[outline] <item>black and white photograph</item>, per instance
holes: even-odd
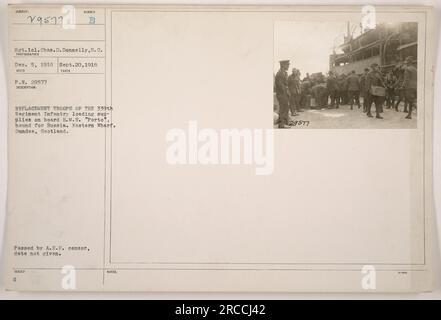
[[[349,21],[312,22],[296,21],[277,21],[274,26],[274,128],[362,129],[366,128],[381,129],[409,129],[417,127],[418,106],[417,101],[417,82],[418,22],[380,22],[371,27]]]

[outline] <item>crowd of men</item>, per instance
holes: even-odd
[[[351,110],[356,106],[372,118],[372,105],[375,105],[375,119],[382,119],[383,107],[398,110],[400,103],[404,101],[404,110],[407,114],[406,119],[412,119],[412,112],[416,107],[417,75],[416,62],[413,57],[408,56],[403,63],[388,71],[380,70],[378,63],[373,63],[370,69],[366,68],[363,74],[358,75],[354,70],[346,75],[329,72],[327,77],[320,74],[313,77],[308,74],[301,81],[301,72],[293,67],[291,75],[288,75],[290,60],[280,60],[280,68],[275,77],[275,91],[279,107],[277,121],[279,128],[289,128],[293,122],[289,116],[296,116],[306,108],[328,109],[337,108],[342,104],[350,105]]]

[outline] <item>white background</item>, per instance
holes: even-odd
[[[114,299],[118,298],[129,299],[238,299],[300,299],[315,298],[324,299],[328,298],[337,299],[351,298],[360,299],[380,298],[423,299],[441,299],[441,278],[439,244],[435,249],[435,265],[437,269],[435,273],[435,287],[433,293],[415,294],[383,294],[379,295],[369,294],[180,294],[176,293],[164,294],[153,293],[133,294],[114,294],[110,293],[100,294],[65,293],[59,294],[6,292],[0,280],[0,299],[44,299],[48,298],[57,299],[84,299],[103,298]],[[7,58],[7,0],[0,0],[0,133],[0,245],[1,251],[3,242],[7,176],[7,97],[6,80]],[[435,211],[441,202],[441,181],[440,177],[441,157],[441,114],[439,110],[440,102],[440,66],[436,64],[434,116],[434,189]],[[319,5],[352,4],[365,5],[366,1],[321,1],[317,0],[301,1],[280,1],[276,2],[264,1],[243,1],[239,2],[227,1],[196,1],[180,0],[148,2],[131,0],[131,3],[216,4],[294,4]],[[371,0],[368,4],[377,5],[397,5],[401,4],[410,5],[415,4],[436,6],[437,11],[437,20],[440,20],[441,3],[436,0],[406,1],[378,1]],[[117,3],[117,1],[76,1],[76,3]],[[441,216],[438,212],[436,219],[437,230],[441,230]],[[45,3],[40,1],[9,1],[13,3]],[[70,4],[64,1],[50,1],[54,3]],[[434,237],[439,240],[440,236],[438,231]],[[437,46],[439,49],[439,31],[437,37]],[[437,56],[438,60],[440,56],[440,50],[438,49]],[[0,259],[0,271],[3,266]]]

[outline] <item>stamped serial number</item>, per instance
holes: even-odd
[[[310,122],[311,121],[300,120],[296,120],[294,121],[289,125],[294,126],[309,126]]]

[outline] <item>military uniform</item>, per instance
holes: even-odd
[[[411,117],[413,106],[414,106],[417,94],[417,70],[413,65],[409,65],[404,68],[403,88],[404,90],[405,101],[408,105],[408,114],[406,118],[410,119]]]
[[[360,80],[360,91],[361,95],[363,98],[363,112],[367,112],[367,107],[369,103],[369,87],[368,89],[366,83],[367,77],[367,73],[365,69],[365,73],[361,75]]]
[[[290,95],[289,102],[291,113],[293,115],[295,115],[297,110],[298,112],[300,108],[300,95],[301,91],[300,86],[300,80],[296,74],[291,74],[288,78],[287,82],[289,94]]]
[[[385,87],[384,82],[382,78],[381,72],[377,70],[372,70],[367,74],[366,83],[367,88],[369,91],[369,102],[367,108],[367,115],[372,118],[371,111],[371,107],[373,102],[375,104],[376,112],[376,117],[380,119],[382,118],[380,115],[384,98],[384,97],[376,95],[373,95],[370,91],[372,86],[374,86]]]
[[[356,103],[360,109],[359,95],[360,93],[360,88],[359,77],[355,73],[351,73],[347,78],[347,82],[348,96],[349,96],[351,109],[353,109],[353,103]]]
[[[330,107],[334,107],[339,108],[338,93],[339,86],[338,85],[337,80],[334,75],[330,75],[327,81],[327,86],[328,92],[330,96]]]
[[[408,110],[407,103],[405,99],[405,91],[403,87],[404,73],[403,66],[400,66],[397,72],[398,75],[395,88],[395,92],[398,93],[398,99],[395,103],[395,110],[398,111],[399,104],[403,101],[404,101],[404,112],[408,112]]]
[[[338,82],[339,90],[338,89],[339,100],[340,104],[346,104],[347,100],[347,86],[346,77],[343,73],[342,75],[340,75],[337,81]]]
[[[279,129],[289,124],[289,102],[288,85],[287,81],[288,79],[288,75],[286,71],[281,68],[277,73],[275,77],[275,86],[276,96],[279,103]]]
[[[391,108],[394,106],[395,94],[395,90],[397,79],[395,75],[391,73],[388,73],[385,79],[386,89],[386,96],[387,108]]]
[[[310,78],[304,78],[301,84],[301,98],[300,105],[304,107],[310,107],[310,101],[311,87],[311,83],[309,79]]]

